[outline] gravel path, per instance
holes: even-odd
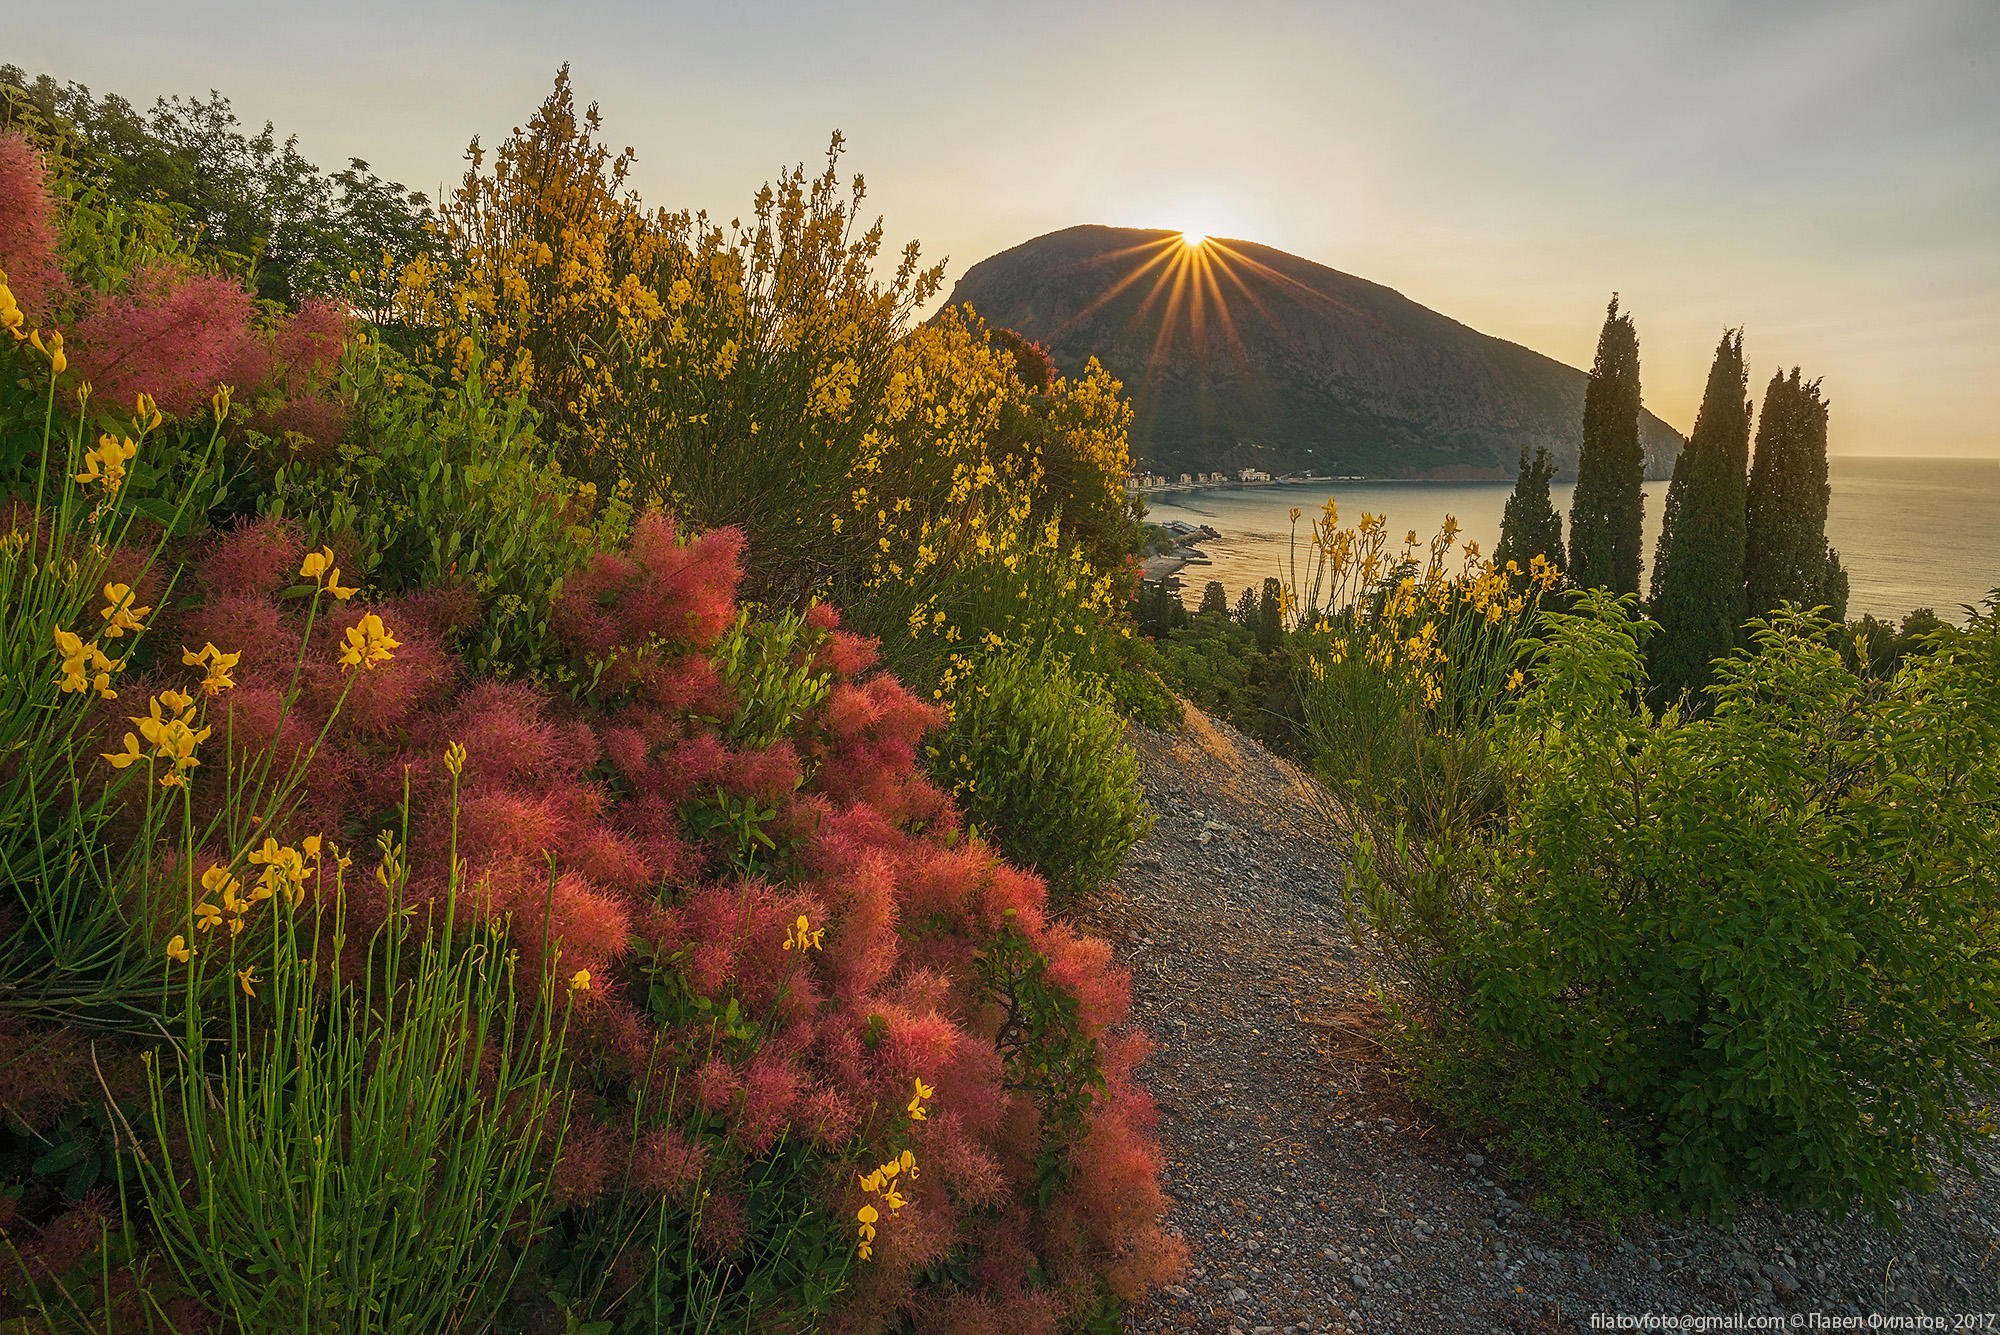
[[[1190,1273],[1127,1319],[1129,1331],[1588,1331],[1591,1314],[1954,1314],[2000,1310],[2000,1154],[1994,1154],[1983,1180],[1953,1172],[1938,1193],[1913,1203],[1894,1234],[1858,1218],[1836,1222],[1749,1206],[1729,1228],[1676,1220],[1628,1224],[1623,1236],[1533,1212],[1483,1146],[1450,1133],[1408,1102],[1382,1066],[1361,968],[1337,904],[1343,875],[1337,841],[1298,771],[1226,726],[1192,709],[1180,733],[1133,732],[1158,825],[1084,919],[1114,942],[1134,976],[1135,1012],[1157,1045],[1145,1075],[1161,1106],[1173,1224],[1191,1245]]]

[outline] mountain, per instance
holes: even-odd
[[[1478,332],[1382,286],[1259,244],[1213,238],[1191,247],[1179,233],[1079,225],[1031,240],[972,266],[949,298],[1047,347],[1060,369],[1074,374],[1092,354],[1125,382],[1135,407],[1133,451],[1143,466],[1164,473],[1242,467],[1381,477],[1512,478],[1522,445],[1548,445],[1566,476],[1573,476],[1588,375],[1527,348]],[[1666,476],[1682,438],[1670,425],[1647,412],[1641,422],[1651,473]]]

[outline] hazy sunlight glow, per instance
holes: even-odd
[[[1204,230],[1191,230],[1181,231],[1181,242],[1183,246],[1192,249],[1197,249],[1203,246],[1208,240],[1208,235]]]

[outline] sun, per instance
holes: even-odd
[[[1198,249],[1205,245],[1209,239],[1209,235],[1205,230],[1195,229],[1183,229],[1180,235],[1181,244],[1185,247],[1191,249]]]

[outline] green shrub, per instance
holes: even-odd
[[[263,513],[300,523],[309,542],[351,551],[367,584],[386,593],[452,587],[472,592],[479,616],[460,647],[471,667],[501,675],[536,668],[547,637],[547,611],[566,574],[627,526],[625,506],[600,504],[594,486],[575,482],[546,460],[523,402],[485,390],[475,357],[462,380],[436,382],[375,339],[349,352],[340,371],[340,396],[356,408],[344,440],[329,459],[296,459],[279,466],[259,505]]]
[[[1293,677],[1289,647],[1283,645],[1274,653],[1259,653],[1255,630],[1237,625],[1226,612],[1209,609],[1198,612],[1159,641],[1164,676],[1173,689],[1201,708],[1279,751],[1296,752],[1301,745],[1299,700]],[[1211,600],[1204,594],[1205,610]]]
[[[190,1004],[178,1061],[160,1056],[148,1064],[154,1137],[138,1178],[161,1245],[189,1291],[236,1329],[340,1331],[489,1328],[505,1307],[524,1254],[514,1240],[533,1238],[551,1210],[547,1161],[560,1148],[565,1120],[561,1027],[552,976],[544,974],[537,1003],[519,1001],[514,957],[501,933],[454,934],[449,912],[429,930],[396,914],[373,935],[352,977],[343,975],[338,909],[321,917],[302,915],[294,930],[275,931],[263,974],[246,970],[242,990],[259,994],[254,1008],[230,991],[226,1023],[211,1034]],[[384,834],[385,867],[401,864]]]
[[[1156,731],[1178,728],[1183,714],[1173,688],[1165,678],[1166,663],[1151,641],[1136,637],[1126,642],[1127,656],[1105,678],[1106,689],[1118,711],[1127,718]]]
[[[1315,652],[1309,641],[1306,671],[1295,676],[1301,703],[1303,741],[1318,776],[1353,808],[1384,819],[1407,821],[1416,831],[1433,832],[1491,817],[1500,803],[1499,782],[1488,757],[1485,734],[1481,730],[1441,727],[1432,711],[1425,709],[1407,677],[1390,675],[1365,658]]]
[[[1404,1015],[1394,1015],[1401,1023],[1389,1033],[1389,1047],[1403,1068],[1414,1095],[1461,1128],[1476,1134],[1498,1132],[1495,1147],[1513,1162],[1533,1166],[1533,1205],[1544,1210],[1565,1210],[1613,1224],[1661,1205],[1661,1194],[1649,1178],[1630,1138],[1562,1072],[1511,1062],[1488,1050],[1449,1047],[1432,1041]]]
[[[1528,687],[1492,727],[1493,757],[1505,784],[1509,818],[1412,842],[1399,833],[1358,841],[1354,891],[1387,948],[1423,1043],[1466,1058],[1465,1071],[1507,1071],[1510,1087],[1546,1086],[1594,1110],[1667,1199],[1715,1213],[1746,1193],[1835,1210],[1859,1203],[1887,1216],[1907,1191],[1933,1186],[1936,1158],[1959,1156],[1988,1126],[1982,1110],[1996,1083],[1991,1051],[2000,1015],[2000,956],[1994,951],[1994,870],[2000,863],[2000,601],[1883,683],[1866,681],[1845,667],[1823,624],[1793,613],[1753,624],[1753,648],[1718,664],[1705,716],[1647,713],[1639,631],[1618,601],[1592,592],[1572,615],[1546,614]],[[1519,1132],[1541,1113],[1488,1088],[1487,1107]]]
[[[933,752],[935,767],[977,826],[993,836],[1011,858],[1036,868],[1060,892],[1074,895],[1097,888],[1113,874],[1125,852],[1143,835],[1150,819],[1143,802],[1137,759],[1123,741],[1122,726],[1105,693],[1059,659],[1005,651],[983,657],[954,701],[952,722]]]

